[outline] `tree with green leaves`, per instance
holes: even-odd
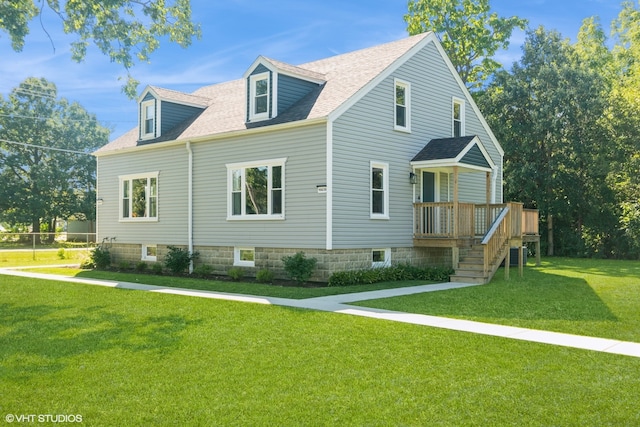
[[[54,229],[56,219],[67,219],[72,216],[89,220],[95,219],[95,192],[96,162],[91,153],[108,142],[110,131],[99,124],[95,116],[89,113],[79,105],[57,97],[57,90],[54,84],[44,79],[28,78],[10,93],[7,98],[0,97],[0,221],[12,224],[30,224],[34,233],[38,233],[44,224],[50,230]]]
[[[122,90],[131,98],[135,98],[138,84],[129,71],[136,61],[148,61],[151,54],[160,46],[159,37],[165,37],[183,47],[190,46],[193,37],[200,37],[200,27],[191,21],[191,9],[190,0],[176,0],[172,1],[158,0],[62,0],[13,0],[0,2],[0,28],[10,36],[12,48],[17,52],[21,51],[24,45],[26,36],[29,32],[29,23],[36,17],[42,14],[45,7],[51,9],[60,19],[65,33],[77,35],[78,39],[71,44],[72,58],[80,63],[85,58],[88,46],[92,43],[113,62],[123,65],[127,72],[127,82]]]
[[[596,68],[581,67],[580,49],[589,50],[584,45],[579,49],[572,45],[558,33],[541,28],[528,32],[521,60],[513,65],[511,72],[501,71],[478,101],[480,106],[505,150],[505,196],[540,210],[542,220],[547,227],[543,228],[548,254],[584,255],[610,251],[617,222],[614,206],[615,196],[606,182],[612,160],[618,152],[605,142],[611,139],[602,121],[608,105],[608,81]]]
[[[507,49],[514,28],[524,29],[528,21],[515,16],[507,18],[500,17],[490,9],[489,0],[410,0],[408,4],[408,13],[404,18],[408,25],[407,30],[412,35],[432,31],[438,35],[444,48],[461,78],[470,90],[482,87],[483,83],[502,65],[493,58],[498,49]]]

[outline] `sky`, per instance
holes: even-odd
[[[201,25],[202,37],[185,50],[162,39],[160,48],[152,54],[150,63],[136,64],[130,71],[140,81],[139,94],[147,84],[189,93],[203,86],[238,79],[259,55],[296,65],[408,37],[403,17],[407,11],[407,0],[224,0],[192,0],[192,18]],[[5,96],[28,77],[42,77],[56,84],[59,96],[80,104],[105,126],[112,129],[111,141],[137,125],[135,100],[130,100],[120,91],[126,72],[120,65],[112,63],[96,49],[90,49],[84,62],[78,64],[71,59],[68,44],[76,38],[63,33],[60,20],[45,8],[41,19],[37,18],[31,23],[23,52],[16,53],[11,49],[9,36],[0,30],[0,95]],[[504,17],[517,16],[528,19],[530,28],[541,26],[559,31],[564,37],[574,41],[584,18],[598,16],[604,29],[608,34],[611,21],[620,13],[622,0],[490,0],[491,9]],[[517,30],[512,35],[510,49],[498,52],[495,58],[507,68],[520,58],[525,32]]]

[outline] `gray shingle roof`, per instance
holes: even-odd
[[[171,137],[176,140],[207,136],[242,130],[253,127],[326,117],[345,103],[369,83],[424,39],[428,33],[418,35],[392,42],[296,66],[265,58],[281,69],[300,74],[307,73],[314,78],[322,77],[326,82],[276,118],[251,125],[246,123],[246,104],[245,81],[241,79],[203,87],[190,94],[154,87],[152,89],[164,98],[191,103],[195,101],[208,103],[206,109],[186,126],[180,126],[179,132],[171,131]],[[126,133],[98,150],[97,154],[141,145],[138,141],[137,127]]]
[[[431,140],[412,160],[413,162],[434,160],[455,159],[467,146],[476,136],[465,136],[463,137],[457,137],[437,139]]]

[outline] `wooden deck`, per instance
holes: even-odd
[[[524,209],[522,203],[511,202],[500,204],[479,204],[455,202],[437,202],[433,203],[414,203],[414,246],[423,247],[453,247],[452,262],[454,269],[458,269],[460,248],[467,248],[477,253],[482,252],[481,261],[477,260],[478,273],[471,279],[485,284],[493,275],[503,260],[509,261],[509,247],[522,247],[523,243],[534,243],[536,247],[536,262],[540,264],[540,239],[538,225],[538,210]],[[522,274],[522,257],[520,257],[520,273]],[[505,271],[507,277],[509,268],[507,261]],[[465,277],[458,275],[458,280]]]

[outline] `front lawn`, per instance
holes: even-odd
[[[527,266],[523,278],[518,277],[517,269],[511,269],[511,279],[505,282],[502,270],[497,273],[492,282],[486,285],[447,291],[360,302],[356,305],[431,315],[466,319],[499,324],[640,342],[640,262],[628,261],[559,258],[545,258],[540,267]]]
[[[640,425],[640,359],[331,313],[65,283],[8,276],[0,277],[0,413],[4,414],[80,414],[85,425],[369,425],[373,426],[484,425]]]
[[[0,268],[23,266],[55,265],[62,264],[79,264],[88,257],[89,249],[85,248],[59,248],[55,249],[38,249],[34,251],[30,249],[12,250],[0,249]]]

